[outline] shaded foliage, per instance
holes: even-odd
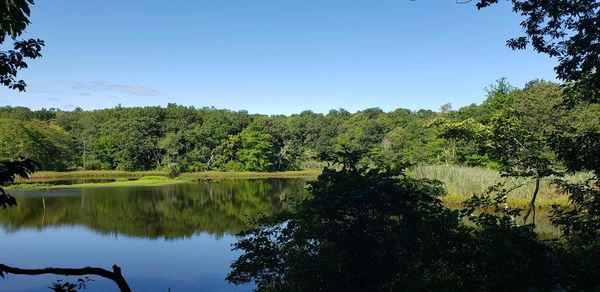
[[[446,247],[456,245],[453,234],[458,231],[458,212],[444,209],[437,197],[443,193],[442,186],[433,182],[419,181],[404,177],[395,180],[387,173],[348,168],[338,171],[326,168],[317,181],[310,183],[309,191],[311,195],[309,199],[299,201],[293,208],[259,220],[259,227],[240,233],[245,237],[234,246],[245,253],[232,266],[234,271],[226,278],[233,283],[256,281],[258,290],[291,291],[320,291],[343,290],[371,291],[376,290],[400,290],[421,287],[434,288],[442,282],[452,280],[454,267],[447,265],[447,259],[457,256]]]
[[[600,39],[600,3],[594,0],[562,1],[545,0],[541,1],[521,0],[511,0],[514,12],[522,15],[525,19],[521,23],[524,35],[508,40],[506,45],[513,49],[524,49],[528,46],[533,47],[537,52],[557,58],[559,62],[555,69],[558,78],[566,82],[572,82],[567,88],[573,93],[580,94],[569,94],[569,98],[582,97],[585,101],[600,102],[600,56],[600,47],[597,43]],[[480,0],[477,4],[477,8],[483,8],[499,2],[498,0]]]
[[[40,166],[34,161],[29,159],[17,159],[19,160],[5,161],[0,161],[0,206],[4,209],[8,207],[16,206],[16,199],[4,191],[3,187],[14,182],[16,176],[26,178]]]
[[[600,265],[592,260],[583,258],[584,252],[594,255],[598,252],[597,232],[588,238],[590,242],[583,244],[571,241],[543,240],[534,231],[533,225],[519,225],[516,220],[521,211],[508,207],[506,200],[509,191],[501,185],[493,186],[486,193],[474,195],[461,210],[451,210],[440,204],[439,196],[444,194],[441,184],[434,181],[413,179],[385,170],[346,168],[339,170],[325,169],[317,181],[310,183],[309,196],[296,202],[292,208],[255,220],[255,227],[238,234],[243,237],[233,246],[244,253],[233,263],[227,280],[237,284],[255,281],[257,291],[412,291],[435,290],[504,291],[508,290],[529,291],[564,289],[575,290],[594,290],[600,288]],[[557,218],[564,218],[560,213],[556,213]],[[571,236],[565,231],[565,239]]]

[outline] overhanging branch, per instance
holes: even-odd
[[[24,275],[30,275],[32,276],[46,274],[52,274],[66,276],[72,276],[95,275],[111,280],[116,283],[121,292],[132,292],[121,272],[121,268],[116,265],[113,265],[113,271],[109,271],[105,269],[95,267],[73,268],[55,268],[51,267],[39,269],[24,269],[15,267],[11,267],[0,263],[0,274],[5,273]]]

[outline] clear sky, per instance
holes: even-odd
[[[30,84],[26,93],[0,88],[0,105],[25,106],[35,109],[52,107],[70,110],[76,107],[91,109],[124,106],[165,105],[170,102],[199,107],[208,106],[268,114],[289,114],[308,109],[326,113],[329,109],[344,108],[352,112],[370,107],[379,107],[387,111],[400,107],[412,109],[438,109],[440,105],[450,102],[454,108],[483,101],[485,94],[484,87],[505,76],[513,85],[520,86],[533,78],[555,80],[553,71],[556,61],[530,51],[513,51],[505,46],[506,39],[521,34],[520,17],[512,13],[508,2],[478,11],[473,4],[458,4],[453,0],[189,0],[155,1],[151,0],[38,0],[32,10],[31,24],[25,37],[43,38],[46,42],[42,58],[30,62],[30,67],[18,75]]]

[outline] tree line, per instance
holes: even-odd
[[[93,169],[114,170],[143,170],[160,169],[175,165],[183,171],[277,171],[294,170],[322,165],[322,161],[332,161],[341,154],[354,157],[357,162],[363,165],[400,167],[408,163],[443,163],[500,168],[499,164],[473,140],[462,140],[444,136],[449,122],[478,123],[486,126],[494,121],[494,117],[510,108],[515,116],[522,118],[532,132],[542,135],[551,131],[557,115],[581,117],[581,110],[575,114],[573,110],[558,110],[553,106],[561,100],[562,90],[558,84],[537,80],[530,82],[520,89],[512,86],[504,78],[488,87],[485,101],[478,105],[474,104],[455,110],[448,104],[441,107],[439,111],[398,109],[386,113],[377,107],[351,113],[343,109],[332,110],[325,114],[306,111],[288,116],[251,114],[247,112],[210,108],[197,108],[173,104],[163,107],[114,108],[90,111],[78,109],[67,111],[56,109],[31,110],[23,107],[0,107],[0,155],[5,159],[30,158],[40,163],[43,170]],[[596,112],[588,108],[588,115]]]

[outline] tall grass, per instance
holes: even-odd
[[[181,177],[189,179],[240,179],[263,178],[292,178],[315,177],[322,173],[322,169],[304,169],[306,170],[293,171],[271,172],[219,172],[213,171],[201,172],[183,173]]]
[[[40,183],[61,180],[111,179],[137,179],[145,177],[167,177],[169,173],[166,171],[136,171],[132,172],[126,171],[104,170],[90,170],[86,171],[53,172],[47,171],[36,172],[27,180],[20,178],[15,179],[17,183]],[[214,179],[259,178],[285,178],[308,177],[316,177],[321,173],[321,169],[304,169],[306,170],[275,172],[218,172],[214,171],[202,172],[182,173],[181,177],[189,179]]]
[[[523,184],[523,186],[518,188],[511,192],[510,198],[518,200],[522,200],[529,199],[533,193],[534,189],[534,180],[526,178],[510,178],[502,177],[499,172],[491,169],[476,167],[470,167],[451,165],[417,165],[408,170],[408,174],[415,178],[422,178],[435,179],[444,183],[450,196],[462,196],[467,197],[477,193],[483,193],[488,187],[501,182],[506,182],[506,186],[509,188]],[[540,186],[539,196],[540,200],[555,201],[565,196],[551,184],[554,177],[550,177],[543,180]],[[592,176],[588,173],[578,173],[573,175],[569,175],[564,178],[570,181],[584,181]]]
[[[163,171],[136,171],[132,172],[128,171],[104,170],[88,170],[84,171],[76,171],[62,172],[44,171],[36,172],[29,177],[28,182],[40,182],[56,180],[61,180],[94,179],[106,179],[129,178],[139,178],[149,176],[165,176],[167,173]],[[24,182],[25,180],[18,177],[15,182]]]

